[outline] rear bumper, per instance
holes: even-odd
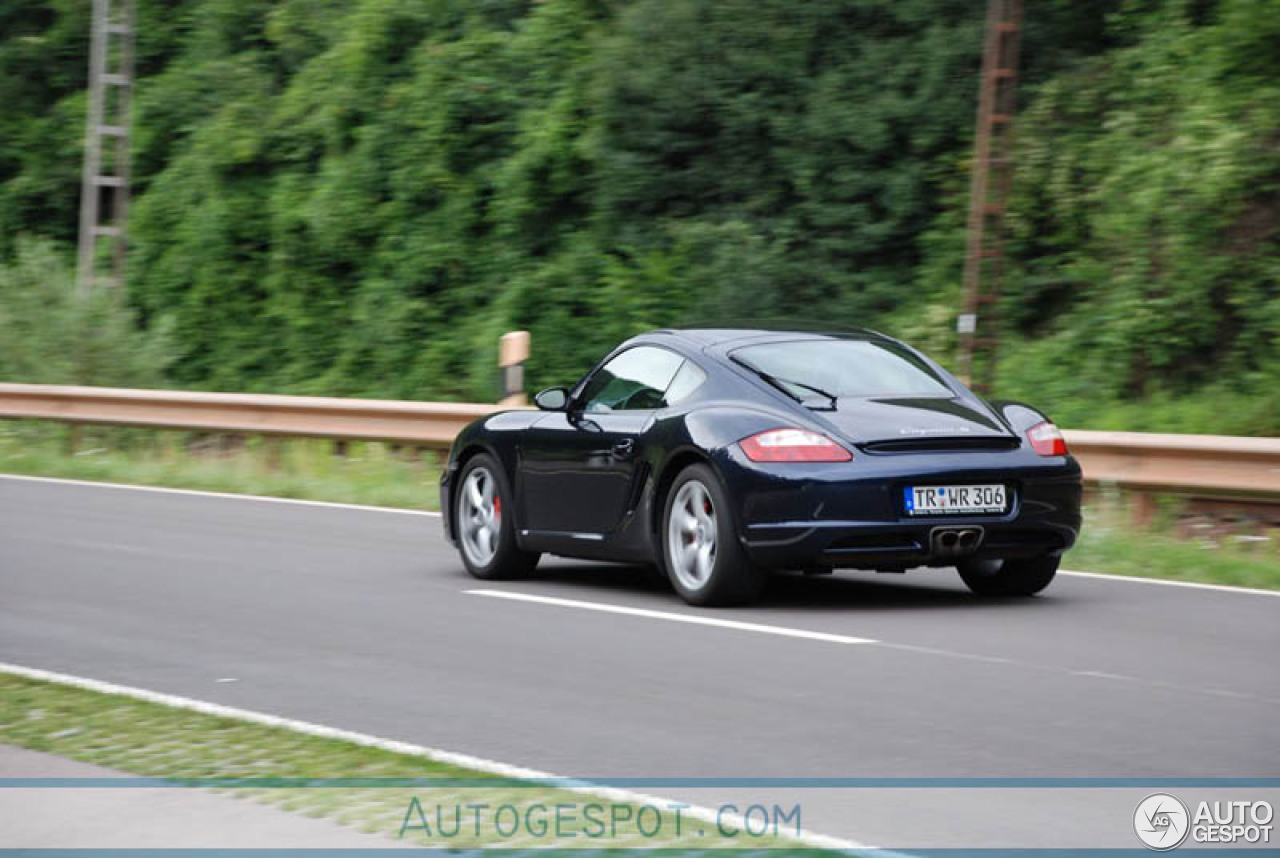
[[[768,567],[782,568],[815,566],[839,568],[895,569],[929,565],[953,565],[959,557],[1013,559],[1061,553],[1073,545],[1080,526],[1057,522],[993,522],[987,519],[971,518],[896,527],[879,523],[837,521],[814,523],[807,526],[774,525],[749,527],[745,543],[753,562]],[[974,550],[960,554],[938,552],[933,537],[936,528],[979,530],[982,539]]]
[[[721,463],[732,494],[738,501],[739,536],[753,562],[772,568],[824,567],[897,569],[923,565],[953,565],[959,556],[1009,559],[1061,553],[1073,545],[1081,528],[1081,478],[1079,466],[1069,457],[1046,459],[1017,452],[984,454],[964,453],[930,456],[862,456],[847,464],[806,466],[782,465],[758,466],[738,456]],[[1006,484],[1010,500],[1005,514],[910,516],[903,507],[903,488],[910,485],[997,483]],[[934,536],[938,528],[981,532],[976,547],[961,554],[942,550]]]

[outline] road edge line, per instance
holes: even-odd
[[[1253,595],[1280,596],[1280,590],[1224,585],[1173,579],[1141,577],[1097,572],[1062,569],[1057,574],[1101,580],[1148,584]]]
[[[557,785],[557,789],[619,802],[635,804],[674,804],[673,800],[638,792],[603,786],[469,755],[270,714],[191,698],[0,661],[1,673],[107,694],[128,697],[160,705],[292,731],[321,738],[332,739],[404,755],[424,757],[440,763],[511,779],[569,781],[568,785]],[[779,832],[778,836],[813,847],[845,852],[871,851],[880,858],[900,854],[851,841],[818,834],[802,829],[798,832]],[[678,802],[687,816],[706,822],[730,821],[741,826],[745,822],[739,815],[721,814],[710,808]]]
[[[126,490],[209,497],[227,499],[290,504],[368,512],[382,512],[416,516],[439,517],[440,511],[419,510],[396,507],[367,505],[278,497],[274,496],[134,484],[4,473],[0,473],[0,479]]]

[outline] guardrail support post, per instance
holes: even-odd
[[[499,401],[500,405],[511,407],[527,405],[524,389],[524,363],[530,354],[530,335],[528,331],[515,331],[504,334],[500,339],[498,363],[502,373],[502,397]]]
[[[1136,490],[1129,493],[1129,500],[1131,507],[1131,516],[1134,527],[1147,529],[1153,524],[1157,510],[1156,498],[1151,492],[1143,490]]]
[[[266,469],[271,473],[278,473],[283,467],[283,440],[277,437],[265,436],[262,440]]]

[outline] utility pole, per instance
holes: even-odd
[[[979,393],[989,393],[995,377],[998,339],[997,307],[1004,262],[1004,218],[1012,183],[1012,122],[1014,114],[1023,0],[989,0],[987,15],[974,147],[964,275],[965,304],[956,326],[960,336],[959,375]]]
[[[134,0],[93,0],[89,73],[89,90],[82,181],[78,251],[78,288],[82,294],[99,285],[122,286],[125,266],[127,212],[129,199],[131,99],[134,51]],[[111,242],[110,275],[100,273],[99,238]]]

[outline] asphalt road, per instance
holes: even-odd
[[[950,570],[777,579],[758,607],[697,612],[640,570],[545,558],[532,581],[492,583],[471,580],[442,536],[438,517],[0,478],[0,660],[238,706],[580,777],[1274,777],[1280,773],[1280,597],[1062,576],[1036,600],[994,603],[972,598]],[[1131,819],[1136,797],[1099,790],[911,791],[770,790],[758,794],[803,800],[807,828],[878,845],[1134,845]],[[467,593],[478,588],[869,639],[862,645]],[[1042,829],[1045,812],[1107,816],[1067,832]],[[709,803],[712,794],[676,785],[644,790]]]

